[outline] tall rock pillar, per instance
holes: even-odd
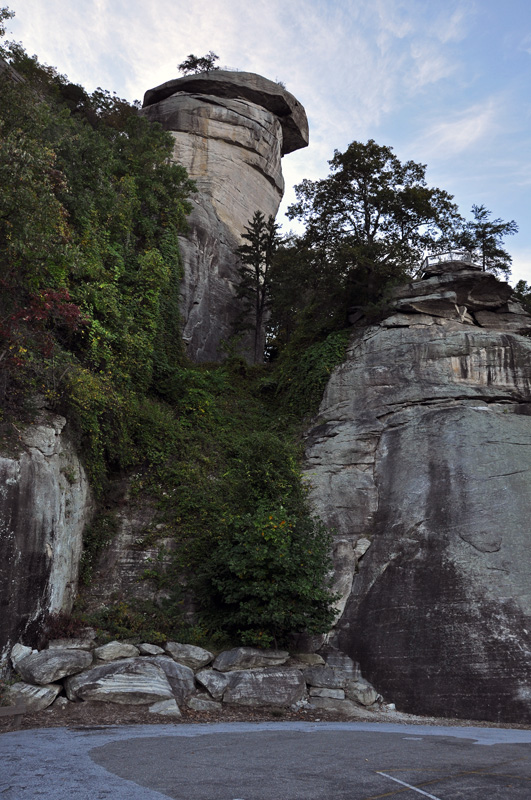
[[[189,217],[189,233],[183,238],[181,248],[184,264],[181,309],[184,323],[183,336],[190,357],[199,362],[220,360],[220,343],[233,335],[240,308],[236,295],[238,279],[236,249],[242,242],[242,233],[256,210],[275,217],[284,191],[280,157],[308,145],[308,125],[305,111],[299,102],[279,84],[252,73],[216,70],[171,80],[145,93],[143,113],[151,120],[158,122],[173,134],[175,140],[174,159],[185,167],[197,186],[198,192],[192,199],[194,209]]]

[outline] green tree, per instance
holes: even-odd
[[[205,56],[198,57],[193,54],[189,54],[185,60],[178,65],[178,70],[185,75],[190,74],[194,74],[204,72],[209,72],[220,68],[214,64],[220,57],[210,50]]]
[[[253,329],[253,341],[254,363],[262,363],[264,356],[265,330],[265,322],[270,300],[270,278],[272,262],[279,242],[278,227],[271,215],[267,222],[262,212],[256,211],[241,237],[247,242],[240,246],[236,252],[240,260],[238,271],[240,279],[236,294],[243,302],[243,311],[240,326],[244,329]]]
[[[333,606],[338,597],[330,591],[331,556],[331,538],[322,525],[308,515],[293,515],[280,504],[270,506],[262,506],[252,513],[227,519],[225,533],[220,537],[209,558],[204,578],[210,586],[207,609],[205,617],[228,633],[239,638],[243,643],[265,647],[285,644],[290,633],[325,633],[330,627],[334,614]]]
[[[466,222],[462,229],[457,233],[456,240],[457,246],[470,252],[475,260],[481,264],[483,271],[490,271],[496,274],[501,272],[508,276],[511,268],[512,259],[508,252],[503,248],[503,238],[508,235],[512,235],[518,232],[518,226],[514,220],[505,222],[499,218],[491,220],[491,212],[482,205],[472,205],[473,220]]]
[[[514,288],[515,294],[520,301],[527,312],[531,314],[531,286],[526,281],[522,279],[517,282]]]
[[[426,166],[412,161],[401,163],[391,149],[370,140],[365,144],[353,141],[344,153],[336,152],[330,161],[331,173],[327,178],[316,181],[305,180],[296,187],[297,201],[287,211],[288,218],[302,220],[306,226],[304,239],[307,247],[320,252],[320,258],[325,260],[333,283],[342,285],[350,300],[362,303],[377,301],[387,283],[402,279],[420,263],[424,250],[446,239],[460,218],[450,195],[441,189],[427,187],[425,176]]]

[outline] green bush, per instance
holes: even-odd
[[[329,629],[333,616],[333,602],[338,598],[331,593],[329,586],[331,538],[322,525],[307,514],[300,515],[291,514],[279,503],[270,506],[264,505],[253,513],[223,519],[224,529],[200,575],[204,594],[205,618],[230,635],[236,635],[243,643],[264,647],[285,644],[290,632],[322,633]]]

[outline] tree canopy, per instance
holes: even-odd
[[[425,165],[409,161],[401,163],[390,148],[370,140],[365,144],[353,141],[343,154],[336,150],[330,162],[331,173],[327,178],[316,181],[305,180],[296,187],[297,202],[288,208],[288,218],[302,220],[306,225],[305,241],[311,247],[323,251],[329,263],[337,265],[338,272],[352,279],[356,275],[356,284],[364,284],[367,300],[376,298],[383,279],[402,276],[419,262],[425,249],[434,246],[448,234],[459,219],[457,208],[446,191],[426,186]]]

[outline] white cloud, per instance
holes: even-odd
[[[491,97],[484,102],[477,103],[462,111],[455,113],[449,117],[445,114],[439,119],[433,120],[426,128],[415,144],[418,150],[422,152],[423,159],[433,160],[450,159],[462,154],[475,148],[500,131],[500,117],[501,103],[499,99]]]

